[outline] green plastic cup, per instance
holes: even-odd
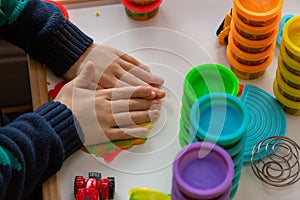
[[[196,100],[206,94],[214,92],[225,92],[232,95],[236,96],[238,93],[238,89],[239,87],[237,78],[233,72],[225,66],[218,64],[208,63],[210,64],[202,64],[195,67],[190,70],[185,77],[184,84],[184,90],[183,95],[185,96],[186,102],[183,102],[183,104],[187,103],[188,105],[184,107],[191,107]]]

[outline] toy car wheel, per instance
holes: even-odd
[[[113,177],[107,177],[109,180],[109,199],[114,199],[115,189],[115,178]]]
[[[101,173],[95,172],[89,172],[88,174],[89,178],[96,178],[97,181],[100,181],[102,176],[101,177]]]

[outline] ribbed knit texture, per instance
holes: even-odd
[[[33,113],[24,114],[17,118],[12,122],[0,128],[0,199],[26,199],[33,192],[36,187],[40,187],[42,183],[56,173],[61,167],[64,160],[74,152],[82,148],[83,144],[81,140],[81,130],[76,127],[76,123],[70,110],[66,106],[56,102],[51,102],[45,104]]]
[[[35,58],[50,67],[56,75],[61,76],[74,64],[83,53],[93,42],[93,40],[81,31],[73,24],[65,18],[58,7],[50,3],[38,0],[30,0],[18,18],[11,24],[7,23],[0,27],[0,36],[15,45],[25,50],[31,57]]]
[[[59,103],[60,102],[54,102],[52,103],[46,104],[41,107],[34,112],[36,112],[40,114],[50,125],[53,128],[60,138],[62,142],[65,152],[65,158],[69,157],[69,156],[77,150],[78,150],[78,147],[83,145],[84,141],[82,130],[75,117],[76,116],[73,116],[71,111],[64,105]]]

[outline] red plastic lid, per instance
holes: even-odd
[[[143,6],[136,5],[132,3],[128,0],[122,0],[122,3],[125,7],[131,11],[141,13],[145,13],[150,12],[154,10],[159,7],[162,2],[162,0],[157,0],[154,2],[150,4]]]
[[[44,1],[52,4],[58,6],[56,7],[60,8],[61,11],[64,16],[68,19],[69,19],[69,15],[68,12],[65,7],[61,4],[57,2],[50,0],[44,0]]]

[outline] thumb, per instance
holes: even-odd
[[[87,88],[91,83],[94,77],[95,73],[95,66],[93,62],[89,61],[85,64],[85,65],[80,71],[76,78],[75,79],[75,87],[83,88]]]

